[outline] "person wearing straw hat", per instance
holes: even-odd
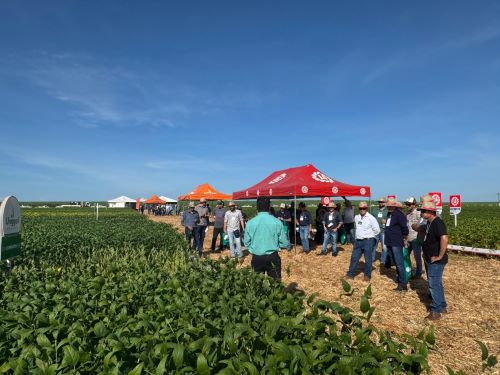
[[[241,239],[242,234],[239,230],[245,231],[245,226],[244,219],[242,213],[238,208],[237,210],[234,202],[229,202],[228,206],[230,210],[226,212],[224,218],[224,232],[228,234],[229,244],[230,250],[230,254],[232,258],[237,257],[242,258]],[[236,243],[236,249],[234,248]]]
[[[364,272],[364,281],[370,281],[372,270],[372,259],[373,248],[376,236],[380,233],[380,228],[377,221],[374,216],[367,212],[368,210],[368,204],[365,202],[360,202],[359,207],[359,214],[355,216],[355,220],[354,222],[356,226],[355,235],[356,236],[355,243],[351,257],[349,269],[345,278],[354,279],[356,269],[362,254],[364,256],[365,261]]]
[[[442,219],[437,216],[437,209],[434,200],[429,200],[424,196],[422,200],[422,204],[419,210],[424,220],[426,220],[426,224],[419,227],[423,235],[422,249],[426,266],[429,288],[431,297],[430,312],[426,319],[431,320],[436,320],[441,318],[441,314],[447,313],[447,306],[442,279],[445,267],[448,261],[447,249],[448,243],[448,235],[446,226]]]
[[[328,244],[331,243],[332,251],[332,256],[337,256],[338,252],[336,247],[337,239],[337,234],[339,229],[342,225],[342,219],[340,213],[336,209],[337,207],[335,202],[330,202],[327,206],[328,211],[323,215],[322,225],[324,229],[324,239],[322,247],[321,255],[327,255],[327,250]]]
[[[269,214],[270,202],[269,197],[261,197],[257,198],[256,204],[258,213],[257,216],[252,219],[247,223],[244,243],[246,247],[252,255],[251,265],[254,271],[258,273],[264,273],[273,278],[279,280],[281,279],[281,259],[279,255],[279,250],[288,247],[289,242],[284,230],[284,226],[282,222]]]
[[[284,227],[285,235],[286,233],[287,238],[290,238],[290,232],[289,230],[292,220],[290,212],[286,207],[286,203],[281,203],[279,207],[280,208],[276,215],[277,219],[281,221]],[[288,243],[287,250],[289,251],[291,250],[290,239]]]
[[[184,211],[181,220],[181,225],[185,227],[185,236],[192,249],[198,246],[198,242],[199,240],[198,235],[197,226],[200,220],[199,215],[197,211],[194,210],[195,206],[194,202],[190,202],[188,206],[188,210]],[[194,247],[192,242],[194,238]]]
[[[376,257],[376,252],[379,242],[382,248],[381,252],[380,263],[381,265],[385,265],[386,260],[387,256],[387,250],[386,246],[384,242],[384,233],[386,222],[389,216],[387,208],[385,205],[386,201],[386,197],[380,197],[378,201],[378,207],[375,207],[370,213],[376,218],[380,228],[380,232],[376,239],[373,251],[373,263],[375,263]]]
[[[401,292],[408,290],[407,285],[408,281],[406,275],[403,259],[403,248],[407,242],[407,237],[409,232],[408,228],[407,219],[404,213],[400,209],[404,206],[394,198],[392,197],[388,199],[386,205],[391,215],[386,224],[385,233],[385,243],[387,247],[389,255],[396,265],[397,271],[397,286],[394,290]]]
[[[421,246],[420,242],[417,238],[418,232],[413,229],[413,225],[419,223],[421,219],[421,215],[417,210],[417,200],[413,197],[408,197],[405,202],[409,210],[407,217],[409,233],[407,238],[409,251],[413,253],[415,261],[416,267],[415,272],[412,277],[412,279],[420,279],[422,276],[422,259]]]

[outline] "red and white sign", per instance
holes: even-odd
[[[452,215],[456,215],[460,213],[461,211],[461,195],[457,194],[455,195],[450,195],[450,214]]]
[[[140,199],[142,198],[137,198],[136,201],[136,210],[139,210],[140,208],[140,202],[141,204]]]
[[[429,194],[433,199],[435,203],[437,208],[442,208],[442,193],[440,192],[429,192]]]
[[[389,199],[394,198],[392,199],[396,199],[396,195],[388,195],[387,198]]]
[[[330,203],[331,199],[330,197],[322,197],[321,200],[322,205],[326,206],[327,205]]]

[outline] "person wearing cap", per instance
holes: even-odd
[[[306,208],[305,202],[300,202],[299,207],[300,211],[298,215],[299,231],[301,242],[303,248],[303,252],[307,254],[310,252],[309,240],[309,236],[312,232],[312,218],[310,212]]]
[[[404,206],[394,198],[390,197],[386,204],[390,213],[390,217],[387,221],[385,229],[385,241],[388,251],[388,257],[389,261],[392,259],[396,265],[397,273],[397,286],[395,290],[400,292],[408,290],[407,285],[408,281],[406,275],[403,258],[403,248],[407,243],[407,237],[409,232],[406,215],[400,209]],[[386,259],[386,267],[390,267],[390,263]]]
[[[183,212],[181,220],[181,225],[185,227],[185,235],[186,239],[192,248],[198,247],[198,235],[197,226],[200,220],[198,212],[194,210],[195,206],[191,201],[188,206],[188,210]],[[194,238],[194,247],[192,242]]]
[[[277,219],[283,224],[284,230],[287,238],[290,239],[290,231],[289,232],[290,225],[292,220],[290,212],[286,207],[286,203],[281,203],[279,207],[280,208],[276,215]],[[289,251],[291,250],[290,241],[288,243],[287,250]]]
[[[345,229],[346,235],[346,243],[350,242],[354,247],[355,241],[355,233],[354,214],[354,210],[352,204],[352,202],[343,197],[345,201],[343,206],[345,206],[343,214],[343,224]]]
[[[337,235],[339,228],[343,225],[342,219],[340,213],[336,210],[337,206],[336,206],[335,202],[329,202],[327,206],[328,211],[324,214],[322,222],[322,226],[325,234],[321,252],[322,256],[327,254],[327,248],[329,243],[331,243],[332,249],[332,256],[337,256],[338,253],[336,245],[337,243]]]
[[[212,218],[214,223],[213,234],[211,245],[211,251],[215,253],[215,248],[218,236],[220,236],[219,251],[223,251],[224,247],[223,245],[223,241],[224,219],[226,210],[224,208],[224,204],[222,201],[218,201],[216,206],[214,210],[213,209],[213,214]]]
[[[207,207],[207,203],[205,198],[200,198],[199,203],[195,208],[199,215],[200,221],[197,227],[198,237],[198,252],[199,256],[202,256],[203,250],[204,241],[207,227],[209,223],[209,208]]]
[[[230,254],[232,258],[237,257],[242,258],[241,239],[242,233],[245,229],[245,225],[243,216],[241,210],[237,209],[234,202],[229,202],[228,206],[230,210],[226,212],[224,218],[224,232],[228,234],[228,237],[230,249]]]
[[[375,217],[368,212],[368,204],[365,202],[360,202],[359,207],[359,214],[354,217],[356,226],[355,235],[356,236],[355,243],[351,256],[349,269],[347,273],[346,278],[354,279],[356,269],[362,255],[364,255],[365,262],[364,269],[364,281],[368,281],[371,279],[372,267],[372,255],[376,236],[380,233],[380,227]]]
[[[386,197],[380,197],[378,201],[378,207],[376,207],[371,210],[371,214],[376,218],[380,228],[380,233],[377,235],[373,251],[372,257],[374,264],[376,259],[376,252],[379,242],[382,248],[381,252],[380,263],[381,265],[385,265],[386,260],[387,256],[387,250],[386,246],[384,242],[384,233],[385,227],[388,217],[388,211],[385,205],[386,201]]]
[[[422,205],[418,209],[421,213],[421,215],[426,222],[422,225],[414,224],[413,229],[419,230],[423,236],[422,247],[427,273],[429,288],[431,297],[430,312],[426,319],[431,320],[436,320],[441,318],[441,314],[447,313],[447,305],[445,297],[442,276],[443,278],[444,269],[448,261],[447,249],[448,243],[448,237],[447,228],[444,222],[437,214],[437,209],[434,200],[428,199],[425,195],[422,199]]]
[[[268,197],[258,197],[256,202],[258,214],[247,223],[246,232],[243,242],[252,255],[251,265],[254,271],[260,273],[264,273],[273,278],[279,280],[281,279],[281,259],[279,255],[279,250],[289,246],[289,242],[284,230],[284,226],[282,222],[269,214],[270,200]]]
[[[408,197],[405,202],[409,210],[407,214],[407,217],[409,233],[407,238],[409,251],[413,253],[416,267],[415,272],[412,278],[417,279],[422,278],[422,262],[421,245],[417,238],[418,233],[413,229],[413,225],[418,224],[421,219],[421,214],[416,210],[417,200],[413,197]]]

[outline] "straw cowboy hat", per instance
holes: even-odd
[[[327,206],[327,208],[337,208],[337,206],[335,202],[329,202]]]
[[[381,202],[386,203],[386,198],[384,197],[380,197],[377,202],[380,203]]]
[[[437,211],[436,205],[434,199],[429,195],[425,195],[421,197],[421,207],[418,208],[418,210],[422,210]]]
[[[387,200],[386,205],[388,207],[394,207],[401,208],[403,205],[394,198],[392,197],[391,197]]]
[[[368,206],[367,202],[363,201],[361,202],[360,202],[358,207],[361,208],[368,208]]]
[[[286,204],[285,203],[281,203],[279,207],[284,209],[285,207],[286,209]]]
[[[202,203],[202,202],[206,202],[206,198],[202,197],[203,198],[200,198],[199,202]]]
[[[416,198],[412,197],[410,197],[406,199],[405,203],[409,205],[416,204],[417,204]]]

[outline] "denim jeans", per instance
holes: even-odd
[[[387,246],[389,252],[396,265],[397,271],[397,282],[399,287],[406,288],[408,281],[406,277],[405,269],[403,259],[403,247]]]
[[[235,243],[236,245],[236,250],[238,257],[242,257],[241,241],[241,237],[236,238],[233,231],[228,231],[228,237],[231,257],[235,257],[236,256],[235,249]]]
[[[360,259],[363,254],[365,261],[364,271],[364,275],[371,278],[372,268],[372,259],[373,249],[375,238],[370,238],[368,239],[360,240],[356,239],[355,243],[351,257],[348,275],[353,277],[357,267]]]
[[[299,226],[299,232],[302,245],[303,249],[303,251],[307,253],[308,252],[310,251],[309,244],[309,226]]]
[[[429,289],[431,296],[431,301],[430,308],[431,312],[442,312],[447,308],[447,304],[445,298],[443,285],[442,280],[445,264],[433,263],[427,260],[425,261],[428,274],[427,273],[428,279]]]
[[[187,227],[185,227],[185,236],[191,248],[193,249],[198,247],[198,244],[199,240],[197,227],[195,227],[191,230]],[[191,242],[194,241],[194,243]]]
[[[322,249],[322,253],[325,254],[327,253],[327,247],[330,242],[332,246],[332,254],[337,254],[336,244],[337,240],[337,232],[327,230],[324,235],[324,239]]]
[[[203,248],[206,231],[207,226],[200,225],[197,227],[198,231],[198,250],[199,256],[201,256],[203,252]]]
[[[387,250],[386,246],[384,242],[385,238],[385,234],[382,230],[375,238],[375,242],[373,250],[373,254],[372,258],[373,262],[374,263],[376,259],[376,254],[379,242],[380,244],[381,242],[382,248],[380,262],[381,264],[385,264],[385,263],[387,256]]]
[[[421,244],[415,238],[415,240],[409,242],[409,248],[410,252],[413,251],[415,261],[416,265],[415,277],[420,277],[422,274],[422,257]]]

